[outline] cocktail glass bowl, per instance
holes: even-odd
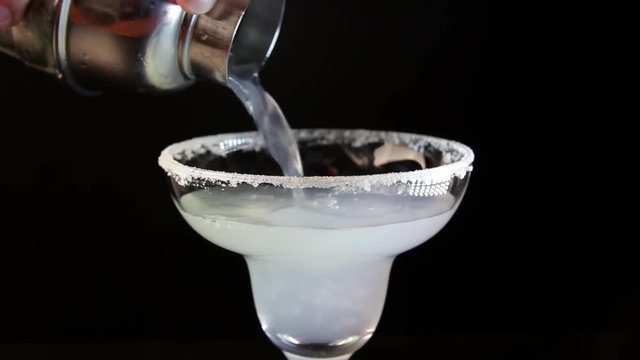
[[[383,310],[390,270],[395,256],[424,243],[444,227],[458,208],[467,187],[474,157],[471,149],[457,142],[417,134],[363,130],[310,129],[294,131],[301,151],[306,177],[281,177],[277,166],[264,150],[264,142],[257,132],[225,134],[193,139],[170,146],[162,152],[159,162],[169,176],[173,199],[180,213],[195,231],[214,244],[244,256],[249,268],[255,305],[263,329],[271,341],[282,350],[289,359],[347,359],[367,342],[376,328]]]

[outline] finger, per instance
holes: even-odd
[[[215,4],[217,0],[177,0],[178,3],[186,12],[196,14],[202,14],[207,12],[212,9]]]
[[[13,15],[9,7],[2,4],[0,4],[0,28],[7,27],[11,25],[13,21]]]
[[[9,1],[11,8],[12,6],[14,23],[19,22],[23,17],[28,4],[29,4],[30,0],[9,0]]]
[[[29,2],[29,0],[0,0],[0,26],[4,27],[12,25],[20,21],[24,15],[24,13]]]

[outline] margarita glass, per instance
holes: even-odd
[[[301,151],[306,177],[278,177],[278,168],[265,152],[263,138],[256,132],[226,134],[199,138],[172,145],[162,152],[159,162],[169,176],[173,200],[184,218],[196,232],[215,244],[244,256],[249,268],[254,301],[263,330],[272,342],[284,352],[288,359],[347,359],[367,342],[378,324],[385,300],[389,275],[393,260],[399,254],[423,243],[444,227],[458,207],[467,187],[474,157],[471,149],[457,142],[421,135],[383,131],[314,129],[294,131]]]

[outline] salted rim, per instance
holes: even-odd
[[[181,186],[197,186],[207,183],[211,183],[233,187],[244,184],[255,186],[266,184],[287,188],[333,188],[338,187],[369,190],[373,187],[407,183],[435,184],[448,181],[454,177],[463,178],[473,169],[472,164],[475,157],[472,149],[462,143],[431,136],[409,133],[358,129],[354,130],[340,129],[301,129],[292,131],[298,140],[329,138],[332,133],[339,133],[340,138],[353,138],[352,142],[369,143],[368,139],[383,139],[392,143],[410,146],[430,145],[443,152],[445,156],[453,156],[458,157],[450,163],[427,169],[412,171],[370,175],[346,176],[324,176],[302,177],[258,175],[235,173],[202,169],[186,165],[175,159],[177,155],[187,155],[191,157],[209,151],[216,153],[225,150],[220,146],[230,140],[249,149],[251,144],[256,148],[262,148],[262,139],[256,131],[223,134],[200,137],[173,144],[163,150],[157,163]]]

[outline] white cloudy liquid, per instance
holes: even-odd
[[[319,196],[317,203],[311,200],[302,205],[284,192],[274,195],[257,194],[253,191],[227,189],[214,195],[204,190],[187,194],[180,199],[178,207],[186,220],[199,234],[221,247],[245,255],[250,271],[255,304],[263,328],[272,341],[285,350],[302,355],[331,357],[351,353],[364,344],[373,332],[380,318],[386,294],[389,272],[395,255],[415,247],[433,236],[449,221],[455,210],[455,201],[451,195],[421,199],[367,194],[342,198]]]

